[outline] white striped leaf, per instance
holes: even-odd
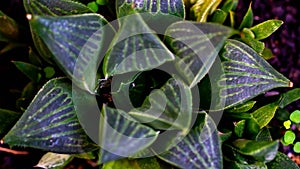
[[[152,144],[157,138],[159,132],[156,132],[152,129],[136,121],[131,117],[123,111],[121,110],[110,108],[104,105],[102,110],[104,117],[100,122],[100,138],[101,142],[100,143],[101,147],[100,158],[100,163],[104,163],[115,160],[130,156],[146,148]]]
[[[38,163],[35,167],[37,167],[47,169],[62,169],[74,158],[71,155],[67,154],[60,154],[48,152],[40,159]]]
[[[183,21],[172,24],[167,30],[166,33],[166,41],[167,43],[179,59],[177,60],[176,65],[178,71],[185,79],[190,87],[195,86],[208,72],[215,60],[218,54],[226,39],[233,33],[232,29],[218,24],[204,23],[196,23]]]
[[[202,123],[198,126],[191,130],[189,134],[180,142],[175,146],[166,152],[159,155],[158,156],[165,161],[181,168],[188,169],[202,168],[209,169],[222,169],[222,157],[220,140],[218,136],[218,132],[215,125],[213,120],[205,113],[200,113],[205,115]]]
[[[190,12],[193,18],[194,17],[197,21],[198,22],[206,22],[208,16],[213,13],[221,2],[223,0],[209,0],[211,1],[203,0],[194,0],[195,4],[191,7]]]
[[[97,14],[84,14],[82,15],[77,15],[56,17],[44,16],[34,16],[30,23],[33,29],[39,36],[47,46],[50,51],[52,52],[54,59],[63,71],[76,82],[80,87],[93,93],[96,83],[96,75],[99,64],[101,60],[101,54],[104,54],[109,43],[112,38],[114,33],[113,29],[103,17]]]
[[[89,8],[82,4],[71,0],[23,0],[24,8],[25,6],[26,13],[34,15],[49,16],[59,16],[70,15],[88,13],[92,13],[92,12]],[[52,54],[41,39],[37,34],[36,32],[31,29],[31,32],[34,43],[36,48],[39,53],[46,61],[51,62],[52,62],[53,55]]]
[[[155,16],[160,15],[173,15],[182,18],[186,17],[185,16],[185,9],[183,0],[133,0],[117,0],[117,6],[118,4],[117,13],[119,17],[121,17],[126,15],[131,14],[133,8],[136,12],[142,13],[146,12],[150,13]]]
[[[274,69],[259,55],[252,49],[246,45],[238,41],[234,40],[228,40],[225,45],[224,52],[222,55],[224,61],[221,63],[225,73],[221,78],[219,82],[221,89],[220,94],[221,100],[225,102],[225,108],[228,108],[249,100],[262,93],[277,87],[290,87],[291,83],[290,81]]]
[[[175,59],[173,55],[154,33],[147,25],[143,20],[139,14],[134,14],[120,19],[122,24],[121,27],[113,41],[110,47],[109,52],[105,57],[103,69],[104,69],[104,73],[107,77],[113,75],[117,74],[121,74],[136,71],[143,71],[152,69],[157,67],[168,61],[171,61]]]
[[[150,125],[156,129],[161,129],[165,130],[170,129],[177,129],[185,131],[189,131],[188,130],[191,124],[192,118],[192,95],[191,91],[185,84],[178,80],[172,78],[164,85],[158,90],[154,90],[146,99],[141,107],[142,108],[135,108],[128,113],[141,122],[146,123]]]
[[[42,87],[20,119],[4,138],[5,142],[12,146],[21,146],[30,147],[53,152],[67,154],[77,153],[77,154],[91,151],[99,147],[92,143],[82,128],[77,118],[72,99],[72,86],[70,81],[66,78],[52,79]]]

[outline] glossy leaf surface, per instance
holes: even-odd
[[[195,86],[207,73],[211,67],[225,41],[233,32],[230,28],[222,26],[218,24],[202,23],[196,23],[183,21],[172,24],[167,30],[166,33],[166,41],[169,45],[178,58],[176,61],[176,67],[178,71],[185,79],[190,87]]]
[[[113,29],[108,24],[106,20],[101,16],[97,14],[87,14],[83,15],[78,15],[57,17],[41,16],[34,16],[30,22],[34,30],[41,38],[52,53],[56,62],[67,75],[75,80],[80,87],[92,92],[95,88],[96,74],[101,57],[106,52],[105,48],[109,43],[114,33]]]
[[[268,163],[267,162],[268,169],[284,169],[282,168],[291,169],[299,169],[299,165],[298,167],[289,157],[284,154],[280,152],[277,152],[275,159]]]
[[[64,169],[62,168],[69,163],[72,159],[72,156],[67,154],[60,154],[48,152],[40,159],[38,163],[35,167],[37,167],[47,169]]]
[[[193,3],[193,5],[190,10],[191,10],[191,15],[196,18],[197,22],[205,22],[207,19],[208,15],[212,14],[217,7],[221,2],[221,0],[213,0],[209,1],[203,0],[196,0],[194,5]]]
[[[156,139],[158,135],[158,132],[156,132],[152,129],[139,123],[123,111],[111,108],[104,106],[103,111],[104,118],[101,119],[100,124],[100,138],[101,142],[100,143],[102,148],[100,155],[100,162],[104,163],[122,158],[127,157],[136,153],[146,148],[152,144]]]
[[[252,113],[251,114],[252,116],[256,121],[260,127],[261,128],[265,127],[273,118],[275,114],[278,107],[278,102],[274,102],[274,103],[269,104],[262,107],[261,107]]]
[[[159,155],[159,157],[167,162],[184,169],[204,168],[207,169],[217,169],[222,168],[222,158],[220,146],[220,140],[218,136],[218,132],[214,123],[212,119],[207,115],[205,115],[205,119],[203,119],[203,123],[191,130],[187,136],[180,142],[175,146],[168,151]]]
[[[92,143],[82,128],[78,121],[72,100],[71,82],[65,78],[60,78],[58,79],[54,79],[45,84],[35,97],[20,119],[4,138],[5,142],[12,146],[23,146],[41,149],[42,150],[60,153],[66,153],[70,154],[75,153],[84,153],[95,149],[98,147],[93,143]]]
[[[228,40],[224,46],[225,51],[222,55],[223,59],[222,65],[225,73],[222,78],[219,82],[219,84],[222,89],[220,93],[221,100],[225,102],[225,108],[231,107],[251,99],[260,94],[271,89],[279,87],[289,87],[290,81],[271,67],[267,62],[252,49],[246,45],[238,41],[234,40]]]

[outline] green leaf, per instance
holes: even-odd
[[[300,153],[300,142],[296,142],[293,148],[294,152],[299,153]]]
[[[187,81],[189,86],[192,87],[196,85],[208,72],[215,60],[226,39],[233,34],[233,30],[227,27],[218,24],[204,23],[199,23],[183,21],[172,24],[167,30],[165,34],[166,36],[166,41],[169,45],[178,58],[176,61],[176,67],[179,72]]]
[[[272,141],[272,137],[270,132],[268,128],[264,127],[266,128],[261,129],[257,135],[255,139],[257,141]]]
[[[222,160],[220,140],[218,136],[218,132],[214,123],[214,122],[208,115],[204,114],[205,119],[203,119],[203,123],[191,130],[189,134],[175,146],[166,152],[158,155],[158,157],[169,163],[170,163],[181,168],[187,169],[202,168],[209,169],[209,168],[213,169],[222,168]]]
[[[256,160],[262,162],[266,162],[271,161],[275,158],[279,145],[278,141],[257,141],[241,139],[239,139],[233,142],[233,146],[237,149],[238,152],[244,155],[253,157]]]
[[[263,54],[261,53],[263,52],[265,48],[265,44],[262,42],[252,38],[248,37],[245,37],[240,40],[242,41],[248,45],[259,54]]]
[[[222,10],[228,13],[230,11],[234,11],[237,6],[238,0],[228,0],[224,1],[224,2],[221,8]]]
[[[261,53],[263,58],[266,60],[270,60],[270,59],[274,58],[274,56],[271,50],[271,49],[265,47],[262,53]]]
[[[159,66],[166,62],[174,60],[175,58],[171,52],[168,49],[145,23],[139,14],[134,14],[121,19],[122,24],[120,29],[113,41],[110,47],[109,52],[106,56],[104,61],[103,70],[106,77],[118,74],[122,74],[130,72],[150,70]]]
[[[104,118],[101,119],[100,124],[100,135],[101,145],[100,162],[103,163],[130,156],[146,148],[152,144],[157,138],[159,132],[156,132],[152,129],[139,123],[127,114],[124,111],[110,108],[104,105],[102,110],[103,112]]]
[[[295,163],[286,155],[280,152],[277,152],[275,159],[268,163],[266,163],[268,167],[268,169],[285,169],[283,168],[288,169],[299,169],[299,166]]]
[[[97,14],[86,14],[84,15],[79,15],[55,17],[43,16],[34,16],[30,22],[33,29],[42,39],[54,56],[54,59],[60,67],[67,75],[75,81],[78,86],[93,93],[95,88],[97,79],[96,78],[98,66],[101,60],[101,55],[104,55],[108,43],[109,44],[110,40],[114,33],[113,29],[103,17]]]
[[[30,147],[53,152],[67,154],[89,152],[99,147],[92,143],[82,128],[77,118],[72,99],[72,84],[67,78],[60,78],[51,80],[42,87],[20,119],[4,138],[4,141],[11,146],[21,146]]]
[[[47,67],[43,69],[44,73],[45,73],[45,77],[49,79],[53,77],[55,74],[55,69],[52,67]]]
[[[242,137],[243,135],[246,124],[246,121],[244,120],[239,121],[236,125],[235,124],[234,132],[238,137]]]
[[[221,88],[220,95],[221,99],[220,103],[225,102],[225,108],[229,108],[239,104],[247,101],[255,97],[264,92],[272,89],[278,87],[289,87],[290,81],[271,67],[267,62],[252,49],[246,45],[238,41],[234,40],[228,40],[224,48],[224,52],[222,56],[224,60],[222,64],[225,74],[222,75],[219,84]]]
[[[295,101],[299,100],[300,98],[300,88],[296,88],[296,89],[291,90],[283,94],[282,95],[282,99],[279,105],[281,109],[282,108],[283,108]],[[292,84],[291,85],[292,87]]]
[[[48,169],[62,169],[72,160],[72,156],[67,154],[60,154],[48,152],[40,159],[38,163],[35,167],[43,168]]]
[[[252,101],[249,101],[245,103],[234,107],[226,110],[226,112],[235,113],[242,113],[247,112],[252,109],[256,102],[257,101],[250,100]]]
[[[112,161],[104,164],[102,168],[103,169],[161,169],[161,168],[156,158],[144,158],[140,159],[131,160],[127,159],[123,159],[115,161]]]
[[[299,110],[295,110],[295,111],[291,113],[290,117],[291,121],[293,121],[295,123],[300,123],[300,111]]]
[[[286,129],[290,129],[291,128],[291,124],[292,124],[290,120],[287,120],[286,122],[285,120],[283,124]]]
[[[243,19],[240,25],[239,30],[242,30],[244,28],[248,28],[252,26],[253,22],[253,16],[252,7],[251,9],[252,2],[251,2],[247,11],[244,17],[243,18]]]
[[[133,10],[140,13],[149,13],[153,16],[156,17],[160,15],[173,15],[181,18],[185,18],[185,10],[183,0],[167,0],[169,1],[162,0],[158,1],[146,0],[117,0],[116,2],[118,6],[117,10],[118,18],[122,18],[121,17],[132,13],[132,9]]]
[[[192,95],[191,91],[185,84],[178,80],[172,78],[163,86],[160,89],[152,91],[152,93],[146,99],[144,103],[141,108],[134,109],[129,112],[129,114],[141,122],[146,123],[152,126],[153,128],[165,130],[170,129],[177,129],[187,131],[190,127],[192,119]]]
[[[294,132],[289,130],[290,131],[286,131],[284,135],[284,142],[287,144],[293,144],[294,140],[295,142],[296,136]]]
[[[83,4],[70,0],[50,0],[52,1],[46,0],[23,0],[24,8],[25,6],[26,13],[35,15],[50,16],[60,16],[71,15],[88,13],[92,13],[91,9],[86,6]],[[31,32],[34,43],[37,50],[44,60],[45,60],[51,63],[52,61],[53,56],[52,54],[46,46],[42,39],[39,36],[32,28],[31,24],[30,23]],[[27,17],[31,18],[31,15],[27,15]]]
[[[107,0],[96,0],[96,3],[99,5],[106,5],[107,4]]]
[[[90,2],[87,4],[87,8],[88,6],[92,11],[96,13],[97,12],[99,8],[98,9],[98,4],[94,1]]]
[[[0,31],[0,38],[2,34],[4,41],[6,38],[11,39],[17,39],[19,35],[19,29],[18,25],[13,19],[6,15],[1,11],[0,12],[0,26],[1,24]]]
[[[13,111],[2,109],[0,109],[0,135],[1,139],[4,133],[5,135],[13,126],[17,121],[21,115],[21,114],[18,113]]]
[[[278,102],[274,102],[259,108],[252,113],[251,114],[253,117],[257,122],[261,129],[267,125],[273,118],[275,114],[278,107]]]
[[[226,161],[225,159],[224,169],[268,169],[268,168],[265,163],[259,162],[254,163],[256,164],[245,164],[239,163],[235,161]]]
[[[192,17],[196,19],[197,22],[206,22],[208,15],[212,14],[216,9],[221,2],[221,0],[213,0],[209,1],[201,0],[196,0],[194,5],[193,3],[193,5],[190,10],[191,14]]]
[[[41,68],[35,66],[29,63],[18,61],[13,61],[13,64],[24,74],[31,80],[34,82],[39,82],[41,78]]]
[[[216,23],[223,24],[225,21],[228,15],[228,13],[227,13],[221,9],[216,9],[215,12],[214,12],[212,17],[210,21]]]
[[[266,21],[255,26],[250,28],[253,32],[255,34],[255,38],[256,40],[260,40],[264,39],[268,37],[280,27],[283,23],[283,21],[279,20],[269,20],[267,21]]]
[[[246,120],[246,124],[245,131],[246,129],[245,133],[249,136],[252,137],[257,135],[259,133],[260,129],[260,127],[256,120],[252,118]]]

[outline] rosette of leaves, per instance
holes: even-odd
[[[110,24],[101,14],[93,13],[91,9],[77,1],[67,0],[24,0],[24,5],[27,12],[32,35],[36,49],[45,61],[57,65],[66,77],[50,79],[38,92],[16,124],[11,128],[12,124],[3,123],[4,142],[12,146],[30,147],[50,152],[43,157],[38,165],[47,168],[62,168],[74,157],[98,160],[103,168],[166,168],[164,161],[171,166],[187,169],[202,168],[266,168],[270,166],[283,166],[282,162],[286,157],[278,152],[278,141],[274,140],[266,128],[278,109],[281,100],[256,108],[253,98],[269,90],[279,87],[291,87],[291,82],[268,64],[261,55],[264,53],[252,44],[267,37],[277,29],[282,22],[272,20],[252,27],[251,7],[248,11],[240,27],[236,29],[232,14],[236,6],[236,1],[194,1],[172,0],[166,1],[136,0],[116,0],[116,11],[118,18],[118,26]],[[110,91],[114,98],[111,102],[126,104],[133,102],[133,106],[110,106],[102,101],[97,101],[102,111],[94,112],[97,140],[89,137],[90,124],[85,121],[90,112],[79,110],[73,90],[79,92],[81,104],[88,106],[96,102],[89,102],[91,98],[102,96],[105,91],[102,81],[108,82],[109,77],[122,77],[117,85],[112,85]],[[232,132],[219,132],[214,121],[207,112],[199,112],[197,93],[192,92],[199,87],[201,99],[200,107],[210,112],[217,110],[225,110],[223,118],[229,118],[232,126],[236,119],[240,119]],[[38,80],[40,69],[26,64],[15,64],[22,70],[31,70],[23,72],[30,78]],[[176,136],[163,141],[165,151],[159,152],[156,146],[162,141],[159,134],[171,130]],[[186,7],[193,4],[191,10],[199,22],[186,20]],[[210,80],[207,75],[215,71],[215,65],[219,62],[223,73]],[[169,66],[173,70],[162,80],[157,74],[164,74],[156,69]],[[6,121],[7,117],[18,119],[15,113],[1,110],[1,121]],[[169,17],[177,17],[167,22],[166,27],[159,29],[149,23],[165,21]],[[231,20],[230,26],[221,25],[228,15]],[[140,159],[134,159],[143,155],[155,157]],[[250,38],[245,40],[244,36],[247,32]],[[290,160],[289,166],[297,168]],[[165,30],[164,35],[160,34],[159,30]],[[136,76],[127,76],[131,73],[136,73]],[[218,23],[208,23],[204,21],[212,21]],[[125,141],[120,135],[126,135]],[[129,98],[124,97],[129,91]],[[203,100],[208,101],[205,105]],[[212,101],[214,106],[210,107]]]

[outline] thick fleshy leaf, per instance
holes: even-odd
[[[13,111],[2,109],[0,109],[0,137],[7,133],[13,126],[17,121],[21,115],[21,114],[18,113]]]
[[[37,67],[36,66],[29,63],[18,61],[13,61],[13,64],[24,74],[32,81],[35,82],[39,82],[40,79],[42,75],[41,74],[41,68]]]
[[[264,39],[268,37],[278,29],[283,23],[283,21],[279,20],[270,20],[263,22],[250,28],[253,33],[255,34],[255,38],[256,40],[260,40]]]
[[[216,23],[223,24],[225,21],[228,15],[228,13],[227,13],[221,9],[216,9],[214,12],[210,21]]]
[[[286,78],[275,70],[260,56],[252,49],[246,45],[238,41],[234,40],[228,40],[224,48],[226,50],[222,55],[224,60],[222,64],[225,73],[219,82],[220,87],[222,88],[220,94],[221,98],[221,102],[225,101],[225,107],[223,108],[228,108],[249,100],[262,93],[277,87],[289,87],[291,82]]]
[[[253,16],[252,7],[251,9],[252,2],[251,2],[247,11],[245,15],[246,16],[244,16],[239,28],[240,30],[246,27],[247,28],[251,27],[253,23]]]
[[[230,109],[226,110],[226,112],[235,113],[243,113],[248,111],[253,108],[254,104],[255,106],[256,101],[250,100],[252,101],[249,101],[241,105],[236,106]]]
[[[291,121],[292,121],[297,124],[300,123],[300,110],[295,110],[295,111],[291,113],[290,117]]]
[[[233,142],[234,149],[235,147],[236,149],[236,151],[244,155],[253,157],[256,160],[261,162],[265,162],[272,161],[275,157],[279,146],[279,142],[277,141],[257,141],[241,139],[239,139]]]
[[[102,168],[103,169],[161,169],[160,165],[156,159],[157,158],[144,158],[140,159],[134,159],[136,160],[123,159],[109,162],[104,164]]]
[[[75,1],[71,0],[29,0],[31,1],[24,0],[24,5],[27,13],[37,15],[57,16],[70,15],[87,13],[91,13],[92,11],[87,7],[85,5]]]
[[[0,31],[0,42],[2,38],[2,40],[5,40],[6,38],[11,39],[17,39],[19,35],[19,28],[17,23],[11,18],[5,14],[0,10],[0,26],[1,24]]]
[[[274,102],[259,108],[252,113],[251,112],[252,117],[253,117],[260,127],[262,129],[264,127],[272,120],[275,115],[276,111],[278,107],[278,102]]]
[[[196,0],[194,5],[193,3],[193,5],[190,10],[191,12],[191,16],[195,18],[197,21],[198,22],[206,22],[208,15],[212,14],[214,11],[218,6],[221,2],[221,0],[213,0],[209,1],[203,0]]]
[[[268,163],[266,163],[268,167],[268,169],[285,169],[283,168],[290,169],[299,169],[299,166],[295,163],[286,155],[280,152],[277,152],[275,159]]]
[[[267,165],[265,163],[261,162],[256,162],[255,164],[251,164],[239,163],[236,161],[226,161],[225,159],[224,165],[224,169],[268,169]]]
[[[43,86],[31,103],[20,119],[4,138],[5,142],[12,146],[20,146],[31,147],[48,151],[60,153],[66,153],[70,154],[75,153],[82,153],[96,149],[98,147],[93,143],[92,143],[80,125],[75,112],[72,100],[72,90],[71,92],[72,84],[67,78],[60,78],[51,80]]]
[[[188,169],[202,168],[209,169],[222,169],[222,158],[220,140],[218,136],[218,132],[215,125],[213,120],[207,115],[205,115],[203,121],[200,125],[195,128],[191,130],[189,134],[175,146],[166,152],[158,155],[159,157],[167,162],[172,164],[181,168]]]
[[[121,74],[136,71],[143,71],[152,69],[157,67],[168,61],[171,61],[175,59],[173,55],[168,49],[145,23],[139,14],[135,14],[121,18],[121,23],[123,23],[117,35],[112,42],[110,50],[105,59],[103,69],[104,69],[104,73],[107,77],[113,75],[117,74]]]
[[[172,24],[167,30],[166,33],[166,41],[174,52],[179,58],[176,63],[176,66],[179,72],[185,79],[190,87],[195,86],[207,73],[211,67],[215,60],[218,53],[223,45],[225,41],[229,36],[233,34],[233,30],[227,27],[218,24],[202,23],[197,23],[191,22],[183,21]]]
[[[257,135],[255,139],[257,141],[271,141],[273,140],[270,132],[268,128],[266,127],[262,129],[261,129]]]
[[[25,9],[28,14],[38,15],[45,16],[60,16],[71,15],[87,13],[92,13],[92,12],[89,8],[82,4],[81,3],[70,0],[23,0],[23,2]],[[44,59],[49,62],[52,62],[53,55],[52,54],[46,46],[43,41],[35,31],[31,28],[31,32],[34,43],[37,50],[42,57]]]
[[[281,100],[279,105],[281,109],[282,108],[283,108],[295,101],[300,99],[300,88],[296,88],[296,89],[291,90],[287,92],[282,95],[282,100]]]
[[[177,129],[187,131],[191,125],[192,117],[192,95],[191,91],[185,84],[178,80],[172,78],[164,85],[159,89],[152,92],[146,99],[144,103],[141,108],[133,109],[128,113],[141,122],[146,123],[152,126],[153,128],[166,130],[169,129]]]
[[[72,159],[72,156],[67,154],[60,154],[48,152],[40,159],[38,163],[35,167],[37,167],[47,169],[63,169],[63,167],[69,163]]]
[[[100,158],[100,163],[104,163],[115,160],[130,156],[146,148],[152,144],[156,139],[158,135],[158,132],[156,132],[152,129],[148,127],[143,125],[136,121],[122,110],[113,109],[103,105],[103,112],[104,118],[101,119],[100,124],[100,138],[101,142],[100,143],[101,147]]]
[[[98,65],[101,60],[101,55],[104,55],[107,47],[114,33],[113,29],[103,17],[97,14],[86,14],[84,15],[79,15],[55,17],[43,16],[34,16],[30,22],[33,29],[37,33],[47,46],[52,53],[55,60],[62,70],[77,83],[78,86],[91,92],[94,91],[96,84],[96,76]]]
[[[186,17],[185,16],[185,11],[184,4],[183,0],[167,0],[169,1],[163,0],[158,1],[146,0],[117,0],[117,2],[116,2],[118,6],[117,13],[119,18],[126,15],[131,14],[133,8],[136,12],[142,13],[146,12],[150,13],[155,16],[162,15],[173,15],[182,18]]]
[[[265,44],[262,42],[250,37],[243,37],[245,38],[241,38],[241,41],[247,44],[248,45],[259,54],[263,54],[261,53],[263,52],[265,48]]]

